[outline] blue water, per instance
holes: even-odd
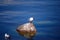
[[[11,40],[28,40],[26,38],[20,35],[16,32],[16,29],[18,26],[28,22],[28,18],[33,17],[34,17],[34,21],[33,22],[37,30],[37,32],[34,38],[32,39],[35,40],[60,40],[60,3],[59,5],[60,1],[58,0],[10,0],[9,2],[3,3],[3,0],[0,0],[1,4],[0,5],[0,40],[6,40],[4,38],[4,34],[7,33],[11,35]],[[10,3],[10,1],[11,1],[11,2]]]

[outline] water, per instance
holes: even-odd
[[[5,2],[1,1],[0,8],[0,40],[6,40],[4,38],[4,34],[7,33],[11,35],[11,40],[28,40],[26,38],[20,35],[16,32],[16,29],[18,26],[28,22],[28,18],[33,17],[34,17],[34,21],[33,22],[37,30],[37,32],[34,38],[32,39],[35,40],[60,40],[60,13],[59,15],[60,11],[60,6],[59,2],[60,2],[59,0],[24,0],[26,1],[22,0],[10,0],[7,2],[6,0]]]

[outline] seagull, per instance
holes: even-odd
[[[11,36],[6,33],[5,34],[5,39],[8,40],[9,40],[10,37]]]
[[[30,23],[34,22],[33,21],[33,17],[30,17],[29,20]]]

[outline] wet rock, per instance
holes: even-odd
[[[29,23],[26,23],[20,26],[16,29],[19,34],[27,38],[29,38],[34,37],[36,33],[36,29],[33,23],[32,22],[31,20]]]

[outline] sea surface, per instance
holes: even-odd
[[[27,20],[31,17],[34,17],[34,19],[33,23],[35,26],[37,30],[37,32],[34,38],[32,39],[35,40],[60,40],[60,0],[0,0],[0,40],[6,40],[4,38],[4,34],[7,33],[11,36],[11,39],[9,40],[26,40],[28,39],[22,36],[17,33],[16,28],[21,25],[30,22]]]

